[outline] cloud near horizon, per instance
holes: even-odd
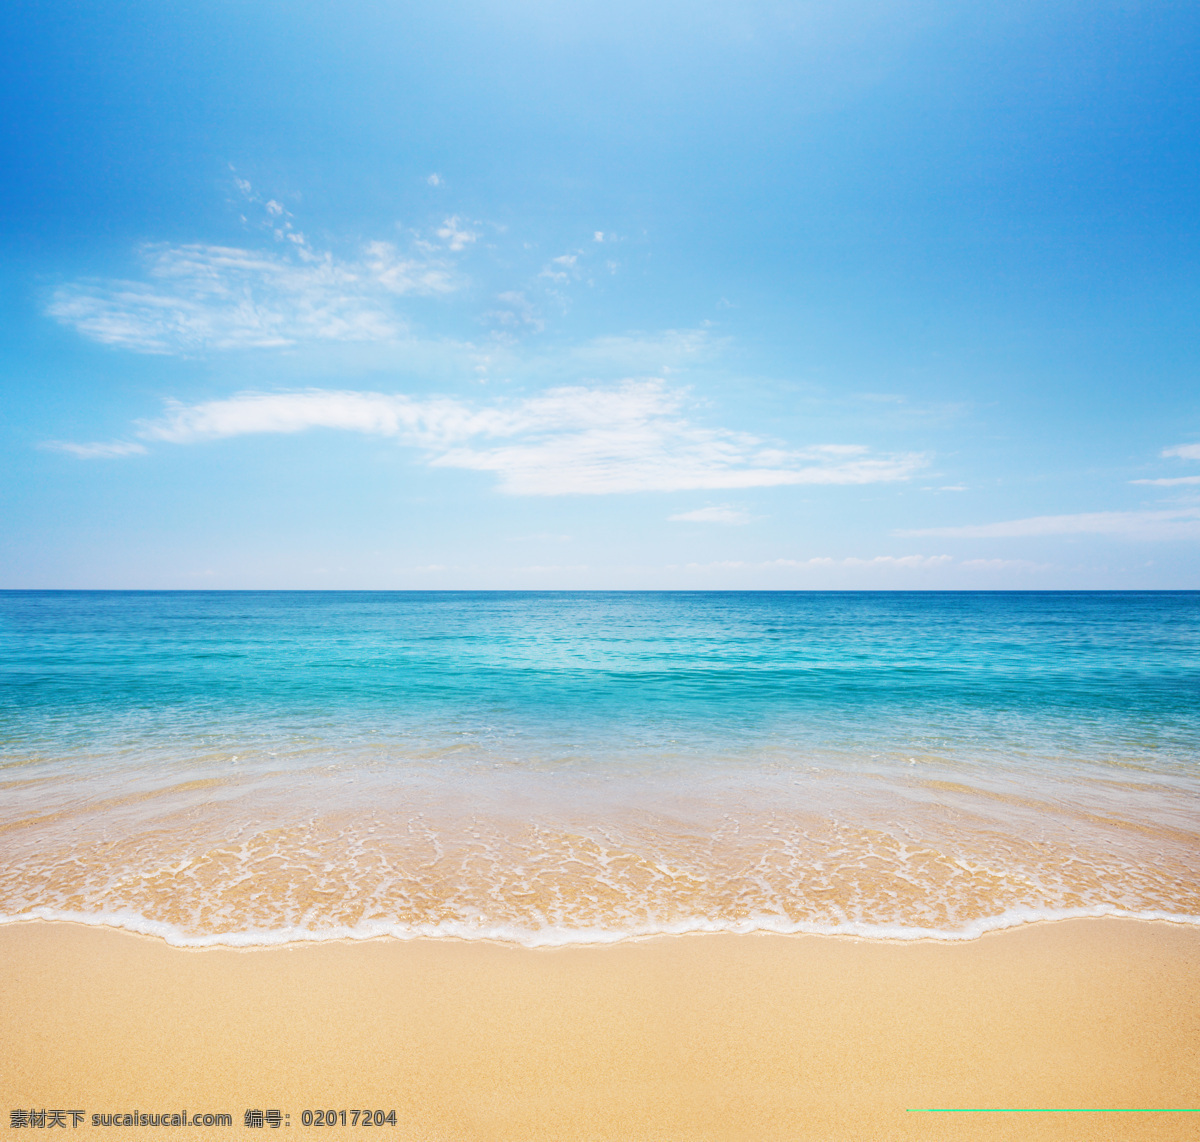
[[[1073,535],[1105,535],[1137,540],[1188,540],[1200,538],[1200,506],[1186,505],[1174,508],[1083,513],[1066,515],[1032,517],[986,524],[899,530],[892,532],[898,536],[960,538],[1018,538]]]
[[[298,392],[249,392],[193,405],[171,403],[162,418],[138,422],[136,436],[143,441],[188,444],[253,434],[291,434],[322,428],[390,438],[425,451],[428,466],[493,472],[502,492],[514,495],[598,494],[763,487],[806,484],[857,485],[906,480],[928,462],[921,453],[873,455],[861,445],[817,445],[799,449],[780,449],[750,434],[697,425],[686,417],[687,391],[653,378],[604,387],[566,386],[506,404],[476,405],[455,397],[414,398],[397,394],[312,389]],[[81,458],[119,457],[143,448],[139,443],[58,445]]]
[[[903,556],[883,555],[868,557],[843,557],[819,556],[803,559],[780,558],[762,561],[723,560],[706,563],[690,563],[684,566],[689,570],[790,571],[822,571],[834,570],[854,572],[921,571],[934,571],[954,568],[971,572],[1029,573],[1052,570],[1055,565],[1020,559],[973,559],[961,560],[947,554],[931,555],[912,554]]]
[[[914,569],[932,569],[946,566],[955,562],[951,555],[926,556],[915,554],[904,556],[883,555],[866,558],[853,556],[840,558],[820,556],[800,560],[784,558],[755,562],[728,560],[703,564],[695,563],[686,565],[691,569],[706,568],[763,570],[780,569],[893,569],[897,568]]]

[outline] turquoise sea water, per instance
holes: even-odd
[[[5,919],[60,915],[159,933],[179,943],[248,943],[342,936],[439,934],[547,943],[690,930],[808,930],[955,938],[1038,917],[1106,913],[1200,919],[1200,593],[230,593],[0,592],[0,913]]]

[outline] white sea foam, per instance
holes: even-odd
[[[509,924],[472,924],[461,921],[409,925],[372,920],[349,927],[309,928],[297,926],[196,935],[175,926],[126,911],[88,913],[39,906],[22,913],[0,914],[0,926],[35,921],[74,923],[122,930],[159,939],[172,946],[187,948],[257,948],[340,941],[439,939],[506,943],[529,948],[551,948],[578,945],[610,945],[633,940],[704,933],[798,935],[802,934],[902,942],[918,941],[963,942],[977,939],[988,933],[1032,924],[1082,918],[1112,918],[1200,926],[1200,916],[1156,910],[1132,911],[1109,905],[1060,909],[1014,908],[999,915],[980,918],[953,929],[851,921],[839,925],[787,920],[772,916],[758,916],[739,921],[719,921],[700,917],[661,924],[647,924],[625,929],[548,927],[532,929]]]
[[[644,782],[623,791],[624,808],[583,796],[501,814],[498,798],[433,797],[413,787],[373,788],[349,802],[326,781],[298,796],[286,781],[249,788],[223,783],[67,807],[11,825],[3,837],[5,859],[0,868],[0,920],[40,918],[102,924],[156,936],[178,946],[250,946],[377,937],[494,940],[531,947],[615,941],[688,932],[813,933],[893,940],[974,938],[989,930],[1056,918],[1112,915],[1190,923],[1200,912],[1193,835],[1143,799],[1137,817],[1103,791],[1078,791],[1069,803],[1026,789],[982,790],[957,782],[914,778],[909,786],[879,792],[869,783],[748,788],[745,781],[687,793]],[[323,812],[314,811],[315,791],[329,792]]]

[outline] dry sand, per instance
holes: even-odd
[[[907,1107],[1200,1107],[1200,929],[1116,920],[1076,920],[1011,930],[966,943],[884,943],[843,938],[723,935],[668,937],[613,946],[531,950],[484,943],[372,941],[245,950],[185,950],[113,930],[36,922],[0,928],[3,1129],[11,1108],[85,1109],[76,1139],[328,1139],[643,1142],[663,1140],[1182,1139],[1200,1136],[1200,1114],[913,1114]],[[232,1114],[232,1128],[94,1128],[91,1113],[175,1110]],[[395,1127],[302,1127],[305,1108],[396,1109]],[[244,1128],[246,1108],[280,1109],[292,1124],[277,1131]]]

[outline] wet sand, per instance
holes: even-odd
[[[1,927],[0,1078],[6,1120],[12,1108],[83,1109],[88,1117],[70,1134],[81,1139],[365,1138],[457,1142],[666,1142],[670,1140],[1097,1139],[1194,1139],[1200,1114],[927,1114],[909,1108],[1073,1107],[1200,1108],[1200,928],[1108,919],[1064,921],[999,932],[966,943],[893,943],[816,936],[712,935],[665,937],[610,946],[533,950],[479,942],[386,940],[242,950],[173,948],[155,939],[81,925],[34,922]],[[174,1111],[228,1113],[233,1127],[91,1126],[91,1114]],[[278,1130],[244,1128],[246,1109],[278,1109],[291,1120]],[[302,1126],[304,1109],[347,1109],[346,1127]],[[366,1108],[396,1111],[396,1126],[352,1127],[352,1111]]]

